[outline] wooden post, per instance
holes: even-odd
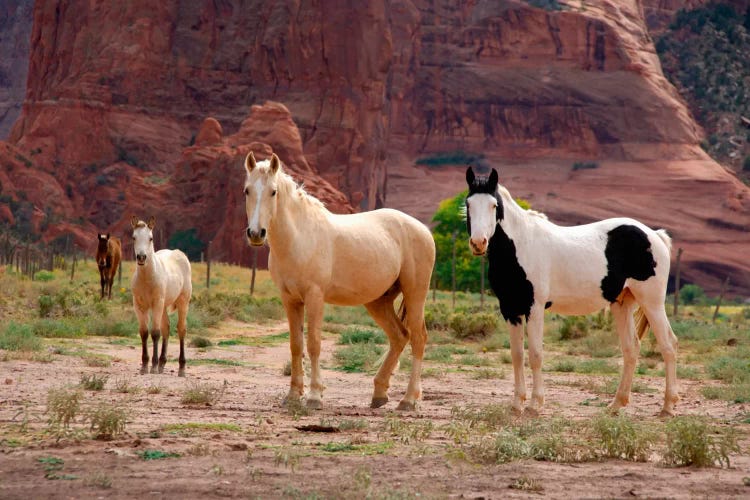
[[[457,234],[454,230],[452,237],[452,265],[451,269],[452,283],[452,308],[455,309],[455,302],[456,280],[456,244]]]
[[[481,274],[480,285],[480,308],[483,309],[484,307],[485,280],[485,255],[480,258],[481,271],[480,276]]]
[[[31,266],[30,259],[30,245],[29,241],[26,242],[25,255],[25,259],[24,274],[28,276],[30,271]]]
[[[712,323],[715,323],[718,315],[721,303],[722,303],[723,297],[728,287],[731,277],[727,276],[722,286],[719,297],[712,319]]]
[[[73,282],[76,268],[77,258],[77,253],[74,249],[73,256],[73,260],[71,268],[70,280],[71,284]]]
[[[680,263],[681,257],[683,250],[682,248],[678,248],[676,259],[675,268],[675,288],[674,295],[673,316],[677,318],[678,312],[679,302],[680,280]]]
[[[253,296],[256,276],[257,264],[257,254],[258,252],[257,247],[253,247],[252,250],[253,253],[252,266],[251,284],[250,289],[250,295]]]
[[[433,271],[431,279],[432,295],[432,300],[434,304],[436,301],[437,278],[436,268],[434,268]]]
[[[207,244],[205,252],[206,263],[207,267],[206,282],[206,287],[208,291],[210,288],[210,248],[211,242],[210,240]]]
[[[121,259],[118,266],[118,288],[121,288],[122,286],[122,259]]]

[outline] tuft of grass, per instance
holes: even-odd
[[[152,385],[147,388],[146,389],[146,393],[149,394],[160,394],[163,390],[161,386],[159,385]]]
[[[208,365],[231,366],[244,366],[244,362],[229,359],[217,358],[203,358],[199,359],[192,359],[187,361],[187,365]]]
[[[56,389],[52,389],[48,392],[47,401],[47,412],[49,415],[49,423],[51,427],[60,428],[68,428],[78,415],[83,394],[80,390],[61,388]]]
[[[709,423],[706,418],[694,416],[677,416],[666,424],[667,449],[664,455],[664,460],[667,465],[708,467],[716,465],[730,467],[730,453],[740,453],[735,428],[722,429]]]
[[[107,355],[87,353],[81,356],[85,364],[90,367],[106,368],[111,366],[111,357]]]
[[[115,385],[114,390],[120,393],[134,394],[139,391],[139,387],[130,383],[130,381],[126,378],[120,378],[115,381]]]
[[[283,366],[282,369],[282,375],[285,376],[291,376],[292,369],[292,365],[291,360],[287,360]]]
[[[167,452],[161,450],[147,449],[145,450],[141,450],[136,452],[137,455],[144,460],[157,460],[171,458],[176,458],[180,457],[180,453]]]
[[[536,493],[544,491],[543,485],[542,487],[540,480],[524,476],[521,477],[513,480],[513,482],[509,484],[508,488],[524,491],[536,492]]]
[[[610,458],[618,458],[627,460],[644,462],[648,460],[649,455],[657,440],[657,435],[653,430],[625,415],[613,415],[601,414],[591,421],[592,431],[601,455]]]
[[[583,338],[587,336],[589,332],[589,324],[587,318],[583,316],[569,316],[564,317],[559,329],[559,336],[560,340],[567,340]]]
[[[89,414],[90,424],[90,429],[97,440],[98,439],[109,440],[123,433],[129,415],[129,411],[122,407],[113,405],[106,402],[102,402]]]
[[[112,487],[112,481],[109,476],[102,472],[96,472],[84,480],[84,485],[97,488],[104,489],[108,489]]]
[[[338,368],[346,372],[369,372],[375,368],[383,352],[383,348],[373,343],[366,343],[364,344],[355,344],[347,345],[338,349],[334,353],[334,358]]]
[[[357,326],[358,327],[350,327],[341,332],[338,343],[346,345],[351,344],[371,343],[380,344],[385,344],[387,341],[385,334],[381,331]]]
[[[11,322],[0,332],[0,349],[11,351],[30,352],[42,350],[42,342],[39,338],[35,336],[32,327],[29,325]]]
[[[193,337],[190,341],[190,346],[197,348],[204,348],[209,347],[213,344],[212,343],[209,339],[206,338],[201,336],[196,336],[198,337]]]
[[[86,374],[82,374],[80,379],[79,386],[86,390],[97,391],[102,390],[105,386],[108,379],[108,375]]]
[[[187,422],[187,423],[168,424],[161,427],[160,431],[178,434],[193,435],[195,431],[207,431],[218,432],[222,431],[237,432],[241,432],[241,428],[238,424],[221,423]]]
[[[180,400],[183,404],[196,405],[205,405],[209,406],[214,404],[220,400],[227,385],[225,381],[223,386],[217,386],[206,383],[207,384],[192,383],[189,387],[185,389]]]
[[[741,384],[736,384],[716,386],[706,386],[701,389],[701,393],[708,399],[729,401],[735,403],[746,403],[750,402],[750,383],[739,383]]]
[[[595,169],[599,167],[598,163],[593,161],[581,161],[575,162],[572,166],[572,171],[591,169]],[[558,3],[550,0],[542,0],[551,5]],[[538,1],[540,0],[536,0],[537,3],[542,3]],[[558,8],[554,10],[559,10]]]
[[[501,379],[505,378],[505,374],[504,370],[496,370],[488,368],[482,368],[472,372],[472,378],[477,380],[488,379]]]
[[[401,442],[407,444],[411,442],[420,442],[430,437],[434,429],[434,425],[431,420],[413,421],[413,422],[405,420],[390,413],[386,418],[383,425],[383,432],[391,436],[397,437]]]

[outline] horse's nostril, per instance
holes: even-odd
[[[266,234],[266,230],[267,229],[263,228],[260,230],[260,234],[261,238],[265,238]]]
[[[252,232],[249,227],[248,227],[246,231],[247,236],[249,239],[252,235]]]

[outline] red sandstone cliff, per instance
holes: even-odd
[[[463,188],[463,165],[432,168],[415,166],[415,159],[459,151],[482,156],[486,165],[499,166],[508,187],[559,222],[572,223],[625,214],[672,230],[676,244],[685,247],[686,278],[714,288],[726,272],[734,274],[735,291],[750,290],[750,264],[743,262],[750,244],[747,229],[748,189],[698,148],[702,133],[673,87],[664,79],[646,24],[646,13],[671,8],[672,2],[625,0],[569,1],[564,11],[534,9],[521,0],[471,2],[457,7],[455,2],[418,0],[376,1],[346,5],[326,0],[304,6],[295,2],[162,2],[94,3],[77,0],[40,0],[35,4],[27,94],[23,112],[8,140],[24,154],[35,150],[34,166],[55,179],[70,201],[54,207],[67,217],[74,212],[99,227],[124,227],[132,209],[145,207],[165,211],[165,231],[197,226],[202,238],[223,241],[227,260],[237,261],[248,253],[231,240],[243,221],[235,199],[225,193],[240,156],[257,141],[282,153],[282,159],[307,179],[313,193],[329,195],[335,209],[348,210],[339,188],[357,208],[367,209],[388,204],[428,219],[439,200]],[[247,115],[248,106],[270,100],[284,104],[290,115],[271,104],[259,120]],[[599,169],[572,172],[571,163],[578,159],[598,160]],[[278,119],[285,123],[283,134],[263,129]],[[200,125],[208,115],[218,120]],[[40,208],[49,200],[34,199]]]

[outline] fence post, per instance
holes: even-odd
[[[71,268],[70,282],[72,283],[73,282],[76,268],[77,258],[77,251],[74,250],[73,255],[73,262]]]
[[[731,277],[727,276],[722,286],[719,297],[712,319],[712,323],[715,323],[716,321],[723,298],[724,295],[728,287]]]
[[[205,255],[207,267],[206,276],[206,287],[208,291],[210,288],[210,252],[209,254],[210,250],[211,241],[208,241],[207,245],[206,246]]]
[[[458,232],[454,231],[452,237],[452,264],[451,268],[452,290],[452,308],[455,309],[455,303],[456,281],[456,245],[457,233]]]
[[[485,283],[485,255],[480,258],[481,271],[480,288],[480,308],[483,309],[484,307]]]
[[[683,252],[683,248],[678,248],[676,259],[675,270],[675,288],[674,295],[673,316],[677,318],[678,312],[679,301],[680,281],[680,264],[681,256]]]
[[[118,266],[118,288],[122,288],[122,257],[121,259]]]
[[[257,251],[258,253],[257,247],[253,247],[252,250],[253,254],[252,265],[252,271],[250,291],[250,295],[253,296],[256,276],[257,264]]]

